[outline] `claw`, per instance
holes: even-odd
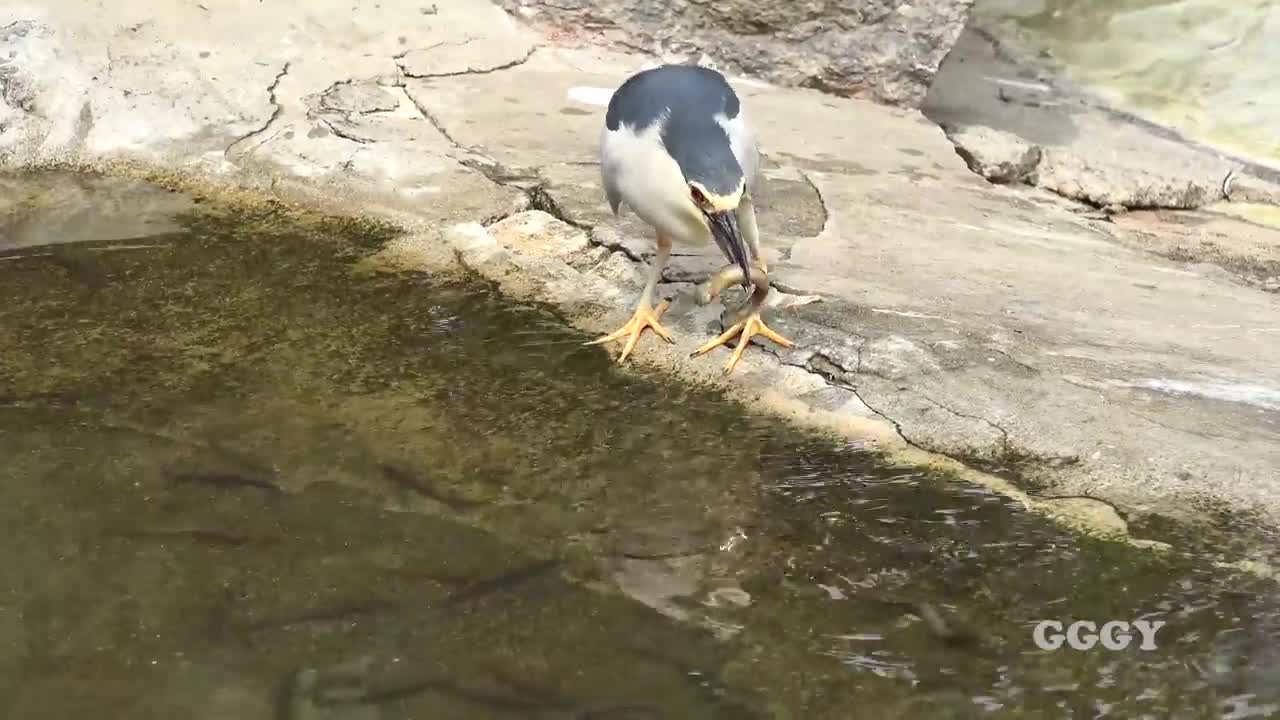
[[[611,342],[629,336],[621,354],[618,359],[619,364],[624,362],[634,349],[645,328],[650,328],[658,335],[669,343],[674,343],[674,339],[668,330],[660,324],[660,320],[662,316],[669,307],[669,301],[665,299],[656,306],[652,308],[646,305],[639,306],[629,321],[616,331],[592,341],[588,341],[583,345],[596,345]]]
[[[755,335],[760,335],[783,347],[790,348],[794,347],[795,343],[767,327],[761,317],[759,310],[755,310],[744,319],[736,323],[726,330],[719,336],[705,344],[692,353],[690,357],[697,357],[721,345],[725,345],[731,339],[736,336],[741,336],[724,370],[726,375],[732,372]]]

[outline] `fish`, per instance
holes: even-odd
[[[251,632],[267,629],[280,629],[302,624],[338,622],[358,617],[375,616],[393,612],[399,609],[398,605],[379,599],[363,601],[356,601],[329,607],[321,607],[305,610],[290,616],[264,619],[241,625],[242,629]]]
[[[212,440],[207,443],[211,450],[244,469],[252,471],[261,476],[272,476],[276,474],[275,469],[266,465],[260,461],[238,450],[231,448],[216,440]]]
[[[661,709],[653,705],[641,704],[619,704],[615,705],[604,705],[585,708],[579,710],[572,716],[574,720],[608,720],[615,718],[622,720],[660,719],[664,717]]]
[[[879,592],[869,592],[872,598],[884,604],[903,608],[920,618],[934,635],[941,640],[950,644],[968,644],[977,640],[976,635],[969,629],[948,622],[933,604],[928,602],[903,599]]]
[[[475,581],[471,576],[411,568],[379,566],[379,569],[389,574],[410,580],[423,580],[438,584],[458,587],[467,585]]]
[[[504,710],[519,711],[537,711],[549,709],[548,705],[540,701],[511,694],[474,688],[468,688],[446,680],[430,679],[394,687],[373,689],[364,696],[363,701],[369,703],[383,703],[398,700],[427,692],[436,692],[481,705]]]
[[[549,558],[489,579],[476,582],[448,596],[441,606],[445,609],[455,609],[496,593],[508,592],[530,581],[559,566],[561,561],[557,558]]]
[[[171,481],[176,484],[204,484],[232,488],[255,488],[274,494],[282,493],[283,489],[275,483],[264,478],[235,472],[203,471],[181,471],[169,474]]]
[[[259,539],[241,536],[219,530],[199,529],[144,530],[116,530],[103,533],[109,536],[133,539],[186,539],[198,541],[208,544],[238,547],[263,541]]]
[[[320,672],[314,669],[304,669],[293,673],[283,687],[278,716],[287,720],[306,720],[327,715],[324,709],[336,706],[375,706],[402,701],[429,693],[447,696],[479,706],[523,715],[551,711],[574,720],[637,720],[663,717],[661,710],[655,706],[643,704],[581,704],[542,690],[530,688],[524,683],[512,683],[500,678],[500,684],[507,686],[508,691],[463,685],[451,679],[439,677],[396,683],[366,683],[361,673]]]
[[[444,678],[432,678],[381,687],[369,687],[361,678],[345,674],[323,673],[313,669],[304,669],[293,674],[284,688],[281,717],[291,720],[308,720],[313,717],[330,716],[321,709],[326,707],[359,705],[372,706],[396,702],[427,693],[438,693],[474,704],[505,711],[536,712],[556,708],[542,702],[503,692],[466,687]]]
[[[707,305],[717,299],[723,290],[733,285],[741,284],[745,276],[741,268],[735,263],[724,267],[709,278],[707,282],[699,286],[695,294],[695,301],[700,305]],[[752,266],[749,280],[753,287],[753,299],[757,298],[762,301],[769,291],[770,286],[767,274],[759,268]]]
[[[401,467],[388,463],[380,463],[379,468],[383,477],[404,491],[412,492],[427,498],[441,503],[456,510],[485,505],[485,502],[463,498],[444,493],[436,489],[425,481]]]
[[[727,682],[721,677],[719,672],[704,668],[677,657],[630,642],[624,642],[619,646],[618,651],[635,658],[664,668],[676,674],[692,685],[699,693],[712,699],[719,706],[734,713],[733,717],[750,718],[757,717],[748,708],[743,699],[734,697],[737,693],[730,690]],[[586,715],[587,718],[604,718],[608,715]],[[656,709],[645,707],[640,711],[651,711],[657,713]],[[621,712],[620,706],[612,711]],[[605,708],[596,708],[598,713]]]
[[[96,262],[84,255],[68,252],[55,252],[48,255],[49,261],[63,269],[68,276],[91,290],[99,290],[108,283]]]

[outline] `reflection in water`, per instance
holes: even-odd
[[[1017,33],[1030,49],[1052,53],[1053,64],[1101,95],[1113,106],[1177,129],[1191,137],[1280,169],[1280,90],[1275,69],[1280,62],[1280,4],[1272,0],[978,0],[975,11],[983,21]]]
[[[859,447],[811,438],[735,411],[721,396],[651,377],[626,375],[547,314],[507,307],[485,289],[418,275],[353,272],[390,234],[377,227],[256,207],[227,212],[201,206],[179,218],[184,230],[129,250],[105,242],[59,249],[82,274],[31,246],[0,257],[0,523],[11,530],[0,593],[0,715],[17,718],[634,718],[1201,717],[1280,701],[1274,682],[1280,625],[1273,585],[1174,554],[1162,556],[1067,534],[992,493],[909,468],[885,466]],[[1039,619],[1135,619],[1166,619],[1156,652],[1039,651],[1030,627]],[[504,330],[542,327],[521,349],[503,345]]]

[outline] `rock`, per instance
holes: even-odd
[[[965,161],[970,169],[993,183],[1008,184],[1023,182],[1034,182],[1034,174],[1042,156],[1041,148],[1025,141],[1015,135],[981,126],[975,126],[948,133],[948,138],[955,144],[957,152]]]
[[[931,352],[918,343],[908,338],[893,335],[868,342],[863,348],[859,365],[859,372],[863,372],[887,379],[900,379],[916,374],[936,372],[941,367]]]
[[[1094,99],[1031,66],[1018,66],[1002,55],[987,36],[971,27],[961,34],[931,87],[924,114],[943,127],[970,169],[993,182],[1025,182],[1097,208],[1126,209],[1151,208],[1194,209],[1222,200],[1222,185],[1228,171],[1242,163],[1139,120],[1098,106]],[[1035,157],[1034,173],[1022,173]]]
[[[322,108],[343,112],[371,113],[376,112],[388,112],[396,109],[399,105],[398,99],[374,82],[370,81],[355,82],[345,81],[333,85],[321,95],[320,102]]]
[[[487,228],[475,223],[458,224],[448,231],[445,238],[458,254],[463,264],[486,279],[497,284],[505,295],[522,301],[553,304],[577,313],[587,314],[607,312],[627,303],[622,292],[639,284],[640,277],[635,267],[604,249],[592,245],[584,232],[542,211],[532,210],[516,214]]]
[[[714,65],[782,85],[808,87],[843,96],[863,97],[891,105],[919,108],[938,68],[968,20],[973,0],[920,0],[914,3],[891,3],[880,0],[841,0],[834,2],[767,3],[760,0],[723,0],[713,3],[691,0],[654,3],[647,0],[625,0],[607,5],[586,0],[500,0],[503,8],[562,35],[586,28],[600,31],[617,45],[648,51],[670,60],[702,61],[704,54]]]
[[[1270,182],[1250,175],[1233,173],[1223,184],[1224,192],[1227,199],[1232,202],[1250,203],[1280,206],[1280,184]]]
[[[1209,205],[1223,198],[1221,183],[1212,177],[1170,172],[1166,173],[1108,163],[1097,164],[1070,151],[1046,147],[1037,171],[1037,185],[1065,197],[1098,207],[1135,209],[1141,208],[1194,209]]]
[[[16,21],[0,28],[0,134],[5,134],[22,116],[36,112],[36,99],[38,88],[29,73],[25,71],[17,61],[20,56],[28,56],[39,43],[34,37],[40,33],[40,28],[30,21]]]
[[[480,72],[489,72],[511,66],[528,58],[535,46],[526,38],[499,36],[468,37],[460,41],[439,43],[420,49],[410,51],[396,61],[406,77],[417,78],[441,77]]]
[[[1223,199],[1222,183],[1210,175],[1155,168],[1142,168],[1116,162],[1098,152],[1081,153],[1078,147],[1040,146],[1012,133],[981,126],[969,126],[947,132],[947,136],[970,169],[993,183],[1003,184],[1024,183],[1038,186],[1066,198],[1096,207],[1115,210],[1151,208],[1192,209],[1204,207]],[[1243,177],[1239,186],[1241,197],[1259,197],[1269,188],[1252,178]]]

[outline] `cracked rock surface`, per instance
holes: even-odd
[[[616,0],[607,4],[588,0],[500,0],[503,7],[562,38],[587,39],[650,54],[675,62],[704,62],[783,85],[813,88],[843,96],[866,98],[894,106],[917,107],[922,102],[935,73],[967,21],[974,0],[920,0],[910,3],[892,3],[881,0],[839,0],[835,2],[768,3],[757,0],[676,0],[657,4],[649,0]]]
[[[1124,513],[1145,511],[1195,519],[1222,507],[1253,512],[1280,524],[1280,294],[1247,281],[1233,263],[1254,252],[1249,278],[1271,272],[1280,232],[1206,211],[1142,210],[1115,216],[1110,223],[1048,189],[1019,183],[996,185],[973,173],[943,131],[921,113],[735,78],[766,153],[759,222],[777,291],[769,324],[799,344],[791,351],[769,345],[752,348],[728,382],[739,395],[796,417],[990,467],[1017,469],[1027,481],[1057,495],[1090,495],[1115,503]],[[305,17],[255,0],[209,4],[8,3],[0,9],[0,162],[12,169],[58,160],[110,169],[125,163],[395,220],[411,232],[387,249],[387,267],[455,271],[461,264],[518,299],[557,306],[569,321],[590,333],[615,329],[630,314],[654,242],[639,222],[610,214],[601,189],[595,152],[607,95],[646,60],[605,50],[558,48],[487,2],[436,0],[432,8],[321,1]],[[691,378],[718,379],[728,349],[690,360],[687,353],[722,328],[722,305],[696,306],[693,285],[724,264],[714,247],[677,247],[659,290],[674,301],[663,321],[676,335],[675,345],[645,335],[634,359]],[[1017,152],[1001,155],[1000,172],[1017,177],[1025,159]],[[736,308],[741,293],[730,289],[724,302]]]

